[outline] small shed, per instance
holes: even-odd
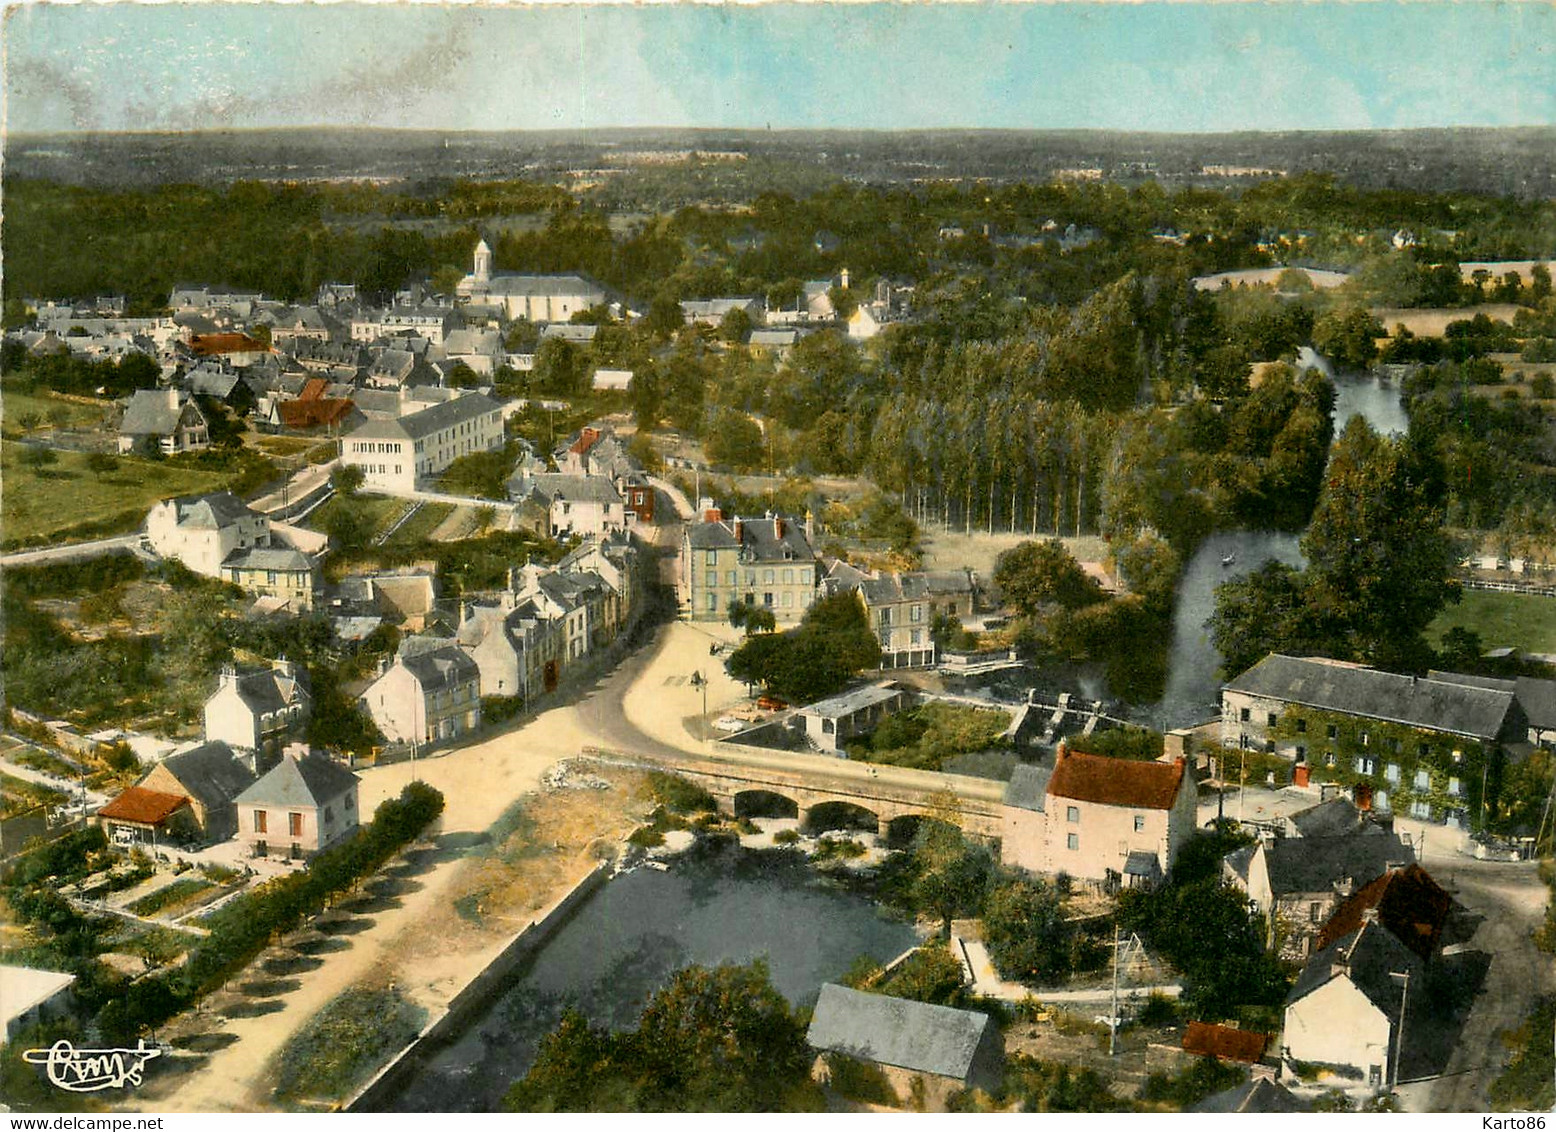
[[[1194,1055],[1251,1064],[1263,1059],[1269,1038],[1263,1033],[1197,1021],[1193,1021],[1187,1027],[1182,1040],[1183,1051]]]
[[[116,844],[156,843],[160,834],[163,839],[199,836],[200,828],[187,796],[162,792],[133,785],[97,811],[97,818],[109,839]]]
[[[819,1054],[817,1072],[825,1077],[832,1073],[838,1057],[878,1068],[893,1091],[904,1101],[921,1087],[927,1108],[943,1110],[950,1095],[966,1088],[996,1089],[1003,1071],[1003,1044],[995,1023],[985,1014],[859,991],[830,983],[823,985],[806,1038]]]
[[[9,1041],[24,1029],[66,1014],[70,1011],[71,989],[75,981],[75,975],[20,966],[0,965],[0,1006],[5,1022],[5,1040]]]
[[[888,715],[901,710],[912,702],[912,692],[888,682],[863,687],[811,704],[799,710],[797,718],[801,720],[807,737],[817,749],[830,754],[841,754],[848,740],[870,732]]]

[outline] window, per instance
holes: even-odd
[[[733,570],[728,570],[725,576],[727,586],[733,587],[738,584],[737,577],[737,571]]]
[[[1311,902],[1309,908],[1309,922],[1316,924],[1321,922],[1323,905],[1319,902]]]
[[[1265,753],[1275,753],[1276,749],[1275,741],[1271,739],[1272,740],[1266,740],[1264,747]]]
[[[1396,738],[1389,740],[1389,748],[1391,752],[1397,754],[1401,752],[1403,744],[1399,739]]]
[[[763,592],[763,606],[770,608],[774,605],[774,596],[772,592]]]
[[[1412,817],[1423,819],[1430,819],[1431,815],[1431,807],[1429,803],[1422,800],[1411,802],[1410,812]]]
[[[1337,725],[1333,724],[1329,724],[1327,727],[1327,738],[1330,740],[1335,740],[1338,736],[1338,732]]]
[[[267,812],[262,809],[256,809],[253,814],[253,831],[257,833],[267,833]]]
[[[1307,751],[1305,745],[1298,744],[1295,749],[1295,759],[1298,764],[1305,763]]]
[[[1461,780],[1457,777],[1450,777],[1448,784],[1448,795],[1458,797],[1462,795],[1462,785]]]
[[[706,596],[706,609],[711,612],[717,610],[717,594],[709,592]]]
[[[1335,754],[1332,752],[1327,752],[1325,756],[1325,766],[1331,768],[1335,767],[1337,762]]]
[[[1385,769],[1385,776],[1388,782],[1392,784],[1397,784],[1400,780],[1400,768],[1398,764],[1392,763],[1388,763]]]
[[[882,626],[889,626],[891,623],[891,610],[888,606],[878,611],[878,623]]]
[[[1145,832],[1146,826],[1146,818],[1142,815],[1135,815],[1133,820],[1134,824],[1134,832],[1141,833]]]
[[[1295,731],[1300,734],[1305,734],[1307,729],[1307,721],[1300,718],[1295,721]]]
[[[794,572],[792,568],[785,568],[782,572],[781,578],[783,583],[787,585],[793,584],[794,578]]]
[[[717,550],[707,550],[705,560],[706,565],[711,567],[717,564]]]
[[[772,584],[775,579],[775,574],[773,569],[769,568],[763,571],[763,579],[764,584]]]
[[[290,812],[288,816],[289,835],[293,837],[301,836],[303,831],[303,814],[299,812]]]
[[[1420,743],[1418,746],[1418,757],[1427,757],[1429,753],[1429,745],[1426,743]]]
[[[1373,801],[1374,809],[1380,812],[1386,812],[1389,808],[1389,797],[1387,791],[1379,790],[1374,793]]]
[[[1074,851],[1079,850],[1079,843],[1078,834],[1072,833],[1067,835],[1067,849]]]
[[[910,620],[913,622],[921,622],[923,619],[923,606],[916,604],[910,607]]]
[[[323,818],[326,823],[333,822],[334,818],[332,806],[325,806],[323,813]]]
[[[1414,786],[1416,790],[1429,790],[1431,785],[1430,771],[1424,768],[1417,770],[1414,779]]]
[[[1364,775],[1372,775],[1375,771],[1375,760],[1362,756],[1355,759],[1355,767],[1356,773]]]
[[[916,646],[922,644],[922,630],[915,628],[910,630],[910,644]]]
[[[1463,760],[1463,754],[1461,750],[1456,749],[1452,751],[1452,759],[1455,765],[1461,764]]]
[[[783,591],[781,594],[781,606],[784,608],[792,608],[793,602],[793,595],[792,591]]]
[[[1267,725],[1271,727],[1275,726],[1278,718],[1277,713],[1273,712],[1267,712]]]
[[[1066,819],[1068,823],[1078,823],[1080,820],[1080,812],[1078,807],[1074,806],[1067,806]]]
[[[1240,722],[1248,722],[1251,718],[1251,712],[1249,708],[1245,707],[1240,709],[1239,718]]]
[[[1369,745],[1370,739],[1369,732],[1363,731],[1360,735],[1360,742],[1364,747]]]

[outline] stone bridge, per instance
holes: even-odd
[[[702,787],[717,799],[721,809],[736,816],[798,818],[804,831],[816,833],[832,829],[869,830],[899,845],[908,841],[921,819],[943,813],[947,793],[955,797],[962,829],[986,841],[1000,838],[1002,829],[1004,783],[986,779],[850,761],[814,754],[785,754],[751,748],[746,756],[719,757],[684,754],[671,758],[587,748],[583,753],[609,761],[669,771]]]

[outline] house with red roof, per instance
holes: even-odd
[[[1059,873],[1112,886],[1151,886],[1165,877],[1182,846],[1191,838],[1196,827],[1197,783],[1182,759],[1150,762],[1074,753],[1061,744],[1053,765],[1025,764],[1017,768],[1004,793],[1003,860],[1039,873]]]
[[[119,844],[154,844],[172,839],[181,839],[198,833],[198,825],[188,797],[181,793],[170,793],[134,786],[121,793],[98,811],[97,819],[110,841]]]

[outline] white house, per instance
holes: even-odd
[[[146,533],[154,551],[162,557],[176,559],[195,573],[214,578],[223,578],[223,563],[235,552],[272,545],[269,518],[251,509],[230,492],[224,491],[207,495],[170,498],[154,505],[147,517]]]
[[[625,501],[610,479],[598,476],[548,473],[521,474],[510,479],[508,486],[510,498],[516,502],[531,501],[545,510],[547,516],[545,534],[553,539],[574,536],[597,536],[625,529],[627,522]]]
[[[137,390],[131,397],[119,428],[118,449],[121,454],[131,452],[138,442],[154,441],[165,455],[205,449],[209,444],[208,422],[192,397],[173,388],[152,390]]]
[[[1002,859],[1038,873],[1064,873],[1075,878],[1115,884],[1153,884],[1168,873],[1181,847],[1192,837],[1196,826],[1196,781],[1181,758],[1171,762],[1147,762],[1074,753],[1061,744],[1052,766],[1019,765],[1006,788]]]
[[[361,695],[360,703],[388,739],[399,742],[426,743],[455,738],[480,727],[480,672],[476,663],[452,641],[441,641],[428,638],[407,638],[393,664]]]
[[[295,664],[280,658],[269,669],[242,673],[230,664],[222,669],[217,689],[204,705],[204,732],[207,741],[219,741],[242,750],[278,749],[282,738],[306,721],[311,709],[311,695]]]
[[[418,480],[438,474],[458,457],[479,452],[500,450],[505,442],[501,405],[480,392],[468,394],[392,420],[371,420],[342,440],[341,463],[363,468],[366,487],[406,493],[416,488]]]
[[[295,745],[286,749],[279,763],[235,799],[239,839],[256,857],[275,852],[296,859],[308,857],[345,839],[358,828],[358,779],[353,773],[323,754],[309,751],[306,746]]]

